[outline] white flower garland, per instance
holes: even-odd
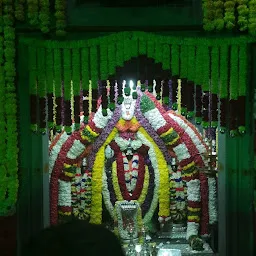
[[[189,180],[191,181],[187,182],[187,199],[190,201],[196,202],[200,202],[201,200],[200,187],[200,183],[199,179],[195,179],[193,180]]]
[[[59,180],[59,190],[58,205],[61,206],[67,206],[71,207],[71,201],[72,203],[71,194],[71,182],[70,182]]]
[[[60,152],[63,144],[66,142],[69,137],[65,131],[61,136],[56,144],[52,149],[49,154],[49,179],[50,181],[52,171],[53,171],[54,166]]]
[[[72,147],[70,148],[67,154],[67,157],[70,159],[75,159],[83,153],[86,147],[78,140],[74,140]]]
[[[186,145],[184,144],[186,143],[181,143],[183,144],[180,144],[173,148],[173,150],[175,153],[179,162],[181,162],[183,160],[190,158],[191,156]]]
[[[154,130],[156,131],[160,128],[166,125],[166,121],[162,115],[156,107],[155,108],[148,111],[144,113],[144,115],[146,118],[150,123]]]
[[[143,144],[149,147],[149,151],[148,152],[150,160],[151,160],[152,166],[154,170],[155,176],[155,181],[154,179],[155,186],[154,193],[151,205],[149,210],[145,215],[143,219],[143,223],[145,224],[150,222],[153,216],[154,212],[157,207],[158,203],[159,181],[159,175],[158,162],[156,158],[156,153],[155,153],[153,145],[148,141],[142,133],[138,131],[137,133],[137,137],[142,143]]]
[[[105,149],[105,155],[106,159],[109,159],[113,157],[114,156],[114,152],[108,144]]]
[[[96,127],[97,127],[101,129],[105,128],[108,122],[112,117],[113,116],[113,112],[108,109],[107,110],[107,116],[103,116],[102,111],[102,105],[100,105],[100,106],[95,114],[93,118],[93,122],[95,123]]]
[[[212,224],[216,223],[217,221],[217,198],[216,183],[216,179],[214,178],[208,178],[209,197],[208,201],[209,209],[209,223]]]
[[[115,141],[119,147],[121,151],[125,151],[127,148],[129,144],[131,143],[131,147],[135,150],[139,149],[142,145],[142,142],[141,141],[136,139],[131,141],[132,142],[130,142],[129,141],[117,135],[115,138]]]
[[[192,222],[188,222],[187,225],[187,231],[186,238],[188,241],[190,237],[193,236],[197,236],[198,234],[199,227],[199,223]]]

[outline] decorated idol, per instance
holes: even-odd
[[[57,136],[50,146],[50,167],[51,223],[55,224],[73,216],[82,219],[87,219],[92,223],[99,224],[103,222],[112,223],[113,228],[123,240],[128,236],[128,227],[132,227],[137,237],[143,225],[153,232],[157,232],[157,227],[166,225],[164,223],[186,224],[186,238],[193,246],[200,236],[207,236],[209,225],[217,222],[216,203],[216,179],[207,177],[198,170],[207,165],[207,147],[197,129],[184,118],[173,111],[166,111],[154,95],[147,91],[143,92],[131,82],[123,85],[123,99],[121,104],[117,104],[114,110],[107,109],[105,113],[100,103],[97,111],[79,131],[74,131],[70,136],[63,132]]]

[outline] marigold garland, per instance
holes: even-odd
[[[96,155],[96,158],[94,162],[92,176],[92,193],[91,206],[91,210],[90,223],[97,224],[101,224],[102,220],[102,184],[103,180],[102,179],[105,161],[104,162],[105,156],[105,148],[115,137],[118,131],[115,127],[111,132],[106,140],[99,150]]]
[[[170,215],[169,202],[170,199],[168,195],[169,195],[170,191],[169,190],[169,170],[167,164],[163,155],[159,148],[156,145],[154,141],[147,133],[143,127],[140,127],[139,130],[143,135],[153,146],[156,154],[156,158],[158,161],[158,165],[160,173],[159,178],[160,178],[159,191],[159,216],[164,216],[166,217]]]

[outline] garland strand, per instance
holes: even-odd
[[[56,48],[55,50],[54,48],[54,73],[55,89],[56,107],[56,131],[60,133],[62,130],[62,107],[63,109],[62,102],[62,78],[61,59],[61,53],[60,49]]]
[[[63,36],[67,33],[65,31],[66,25],[66,19],[65,15],[66,7],[66,0],[55,0],[55,9],[56,27],[56,35],[59,36]]]
[[[225,0],[224,7],[225,8],[225,12],[224,19],[226,28],[229,30],[233,29],[235,26],[235,7],[236,1],[229,0]]]
[[[39,5],[38,4],[38,0],[27,0],[27,8],[28,16],[28,20],[31,25],[37,25],[38,23],[38,9]]]
[[[6,129],[6,167],[7,189],[5,195],[5,200],[0,201],[0,216],[12,214],[15,209],[15,205],[17,200],[17,196],[19,184],[18,179],[18,147],[17,143],[18,139],[17,124],[17,110],[16,89],[14,81],[16,73],[15,70],[15,29],[13,28],[14,14],[14,10],[11,1],[6,0],[4,3],[4,43],[5,47],[4,52],[5,64],[4,62],[5,78],[5,105]],[[10,18],[6,19],[8,15]]]
[[[214,30],[214,25],[213,21],[214,19],[214,15],[213,0],[203,0],[202,6],[203,8],[203,16],[204,14],[203,21],[203,27],[206,31],[210,31]]]
[[[31,131],[36,132],[38,127],[37,126],[37,119],[38,115],[37,100],[38,100],[37,93],[37,85],[36,81],[37,77],[36,72],[37,74],[37,66],[36,49],[32,47],[29,47],[28,51],[29,63],[29,71],[30,69],[29,76],[30,98],[30,120],[31,124],[30,127]]]
[[[237,22],[239,26],[240,31],[246,31],[248,28],[248,16],[249,12],[248,5],[248,0],[237,0],[238,6],[237,5],[238,18]]]
[[[25,17],[24,12],[24,8],[25,0],[15,0],[15,18],[19,21],[24,21]]]
[[[47,98],[48,116],[48,127],[49,129],[53,129],[54,125],[54,112],[53,108],[54,104],[53,83],[53,76],[54,78],[53,71],[53,66],[54,68],[53,61],[53,50],[51,49],[46,49],[46,61],[45,63],[46,67],[46,72],[47,90]]]
[[[80,53],[79,49],[72,49],[72,77],[73,85],[74,103],[74,113],[75,129],[78,130],[79,130],[80,126],[80,90],[81,92],[80,84],[81,86],[80,79]]]
[[[64,49],[63,55],[64,59],[64,66],[63,64],[64,72],[64,121],[65,131],[69,134],[71,134],[72,130],[71,124],[72,126],[71,109],[71,53],[70,49]]]
[[[213,4],[214,4],[215,14],[215,18],[214,22],[215,28],[217,31],[221,31],[224,27],[224,18],[223,20],[224,14],[223,7],[224,5],[223,0],[215,0]]]
[[[39,14],[40,26],[41,30],[43,33],[47,33],[49,32],[50,18],[50,4],[49,0],[39,0],[39,5],[40,9]]]
[[[256,14],[256,0],[249,0],[249,20],[248,29],[250,34],[254,36],[256,35],[256,22],[255,18]]]
[[[37,50],[38,70],[38,85],[39,105],[39,110],[40,116],[39,120],[40,124],[40,131],[43,135],[44,134],[46,133],[46,89],[45,70],[45,49],[43,48],[38,48]]]

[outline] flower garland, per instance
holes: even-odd
[[[224,27],[224,22],[223,15],[224,17],[223,13],[224,14],[223,12],[224,0],[215,0],[213,4],[214,4],[215,10],[215,18],[214,22],[215,28],[217,31],[221,31]]]
[[[39,5],[40,9],[39,14],[40,26],[41,30],[43,33],[47,33],[49,32],[50,18],[50,4],[49,0],[39,0]]]
[[[104,162],[105,156],[104,152],[106,145],[108,145],[115,137],[117,133],[117,129],[115,127],[111,132],[108,137],[105,141],[104,143],[96,154],[96,156],[93,167],[92,176],[92,199],[91,208],[90,223],[96,224],[100,224],[102,220],[102,178],[103,174],[102,172],[104,169]]]
[[[236,1],[226,0],[225,1],[224,5],[225,11],[224,18],[225,24],[227,29],[230,30],[234,28],[235,26],[235,7]]]
[[[150,142],[151,146],[152,145],[155,152],[155,158],[157,159],[152,158],[152,156],[149,151],[150,158],[153,166],[158,166],[159,172],[159,216],[163,217],[167,217],[170,215],[169,202],[169,172],[167,164],[164,157],[162,153],[155,143],[154,143],[153,139],[149,136],[144,128],[140,127],[138,133],[137,132],[138,137],[143,143],[144,144],[148,146],[144,141],[145,141],[145,139]],[[156,160],[156,163],[154,163],[154,160]],[[157,178],[156,176],[155,179]]]
[[[30,24],[33,25],[37,25],[38,23],[38,8],[39,10],[38,0],[27,0],[28,19]]]
[[[249,20],[248,29],[250,34],[254,36],[256,35],[256,23],[255,19],[256,11],[256,0],[249,0]]]
[[[216,187],[217,189],[217,183],[215,178],[208,178],[209,195],[208,197],[209,203],[208,201],[209,207],[209,224],[214,224],[216,223],[218,219],[217,210],[217,192]]]
[[[13,6],[11,1],[3,1],[4,7],[3,19],[4,23],[3,27],[4,37],[4,55],[5,63],[4,61],[5,81],[5,103],[4,107],[6,123],[6,153],[5,158],[6,162],[6,166],[7,189],[4,200],[0,202],[0,216],[11,214],[14,209],[17,200],[17,196],[19,184],[18,179],[18,147],[17,143],[18,139],[17,124],[17,112],[16,89],[14,81],[16,73],[15,68],[15,30],[13,26],[14,24],[14,13]],[[4,171],[3,167],[0,168]]]
[[[214,30],[214,24],[213,19],[214,21],[214,15],[215,11],[213,7],[213,0],[203,0],[202,6],[203,8],[203,16],[204,14],[203,22],[204,26],[203,27],[206,31],[210,31]]]
[[[15,0],[15,18],[19,21],[24,21],[25,17],[24,12],[24,5],[26,1],[24,0]]]
[[[55,9],[56,27],[56,35],[59,36],[63,36],[67,33],[65,33],[66,21],[65,13],[66,9],[66,1],[64,0],[55,0]]]
[[[248,0],[237,0],[238,4],[237,8],[238,14],[238,18],[237,22],[240,27],[239,30],[242,31],[246,31],[248,28],[248,17],[249,11],[248,4]]]

